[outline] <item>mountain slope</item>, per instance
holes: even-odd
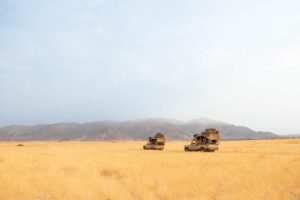
[[[35,140],[143,140],[157,132],[161,132],[165,134],[168,139],[174,140],[191,139],[193,134],[198,133],[206,128],[216,128],[220,131],[222,139],[252,139],[273,138],[280,137],[270,132],[257,132],[246,127],[241,126],[237,126],[203,118],[200,119],[184,122],[176,120],[160,119],[145,119],[119,122],[113,121],[107,121],[87,123],[61,123],[45,125],[27,126],[12,125],[0,128],[0,140],[26,140],[30,141]]]

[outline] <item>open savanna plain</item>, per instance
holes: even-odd
[[[300,200],[300,139],[280,139],[274,140],[222,141],[218,151],[213,153],[193,152],[183,152],[183,145],[189,143],[181,141],[175,142],[171,141],[167,142],[164,151],[146,151],[141,149],[144,142],[137,141],[115,142],[24,142],[22,147],[17,147],[18,142],[0,142],[0,200],[29,200],[33,199],[46,200],[66,200],[149,199],[226,199],[230,200],[239,199],[265,199]]]

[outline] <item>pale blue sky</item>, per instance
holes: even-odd
[[[300,2],[287,0],[283,1],[241,1],[202,0],[187,1],[165,0],[154,1],[80,0],[0,0],[0,126],[11,124],[31,124],[61,122],[83,122],[105,120],[123,120],[150,117],[158,117],[175,118],[184,120],[203,117],[250,127],[256,130],[273,131],[280,134],[300,133]]]

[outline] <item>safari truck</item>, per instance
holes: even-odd
[[[143,149],[148,150],[162,150],[164,149],[165,141],[165,137],[162,133],[158,133],[153,137],[149,137],[148,140],[147,144],[143,146]]]
[[[218,147],[220,139],[219,131],[213,128],[209,128],[211,129],[206,129],[200,134],[195,134],[190,145],[185,145],[184,148],[185,151],[198,151],[209,152],[213,152],[216,150],[218,150]]]

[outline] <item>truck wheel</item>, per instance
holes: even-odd
[[[188,152],[186,151],[189,151],[189,149],[190,148],[186,147],[185,146],[184,151]]]
[[[202,146],[200,149],[200,151],[206,152],[205,151],[205,150]]]

